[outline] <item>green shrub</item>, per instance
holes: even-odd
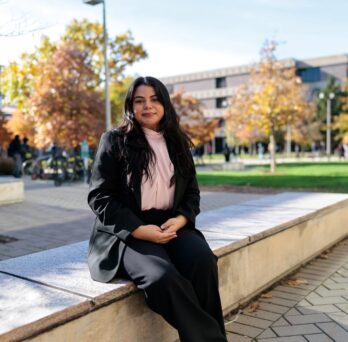
[[[15,163],[13,159],[11,158],[0,158],[0,175],[11,175],[13,172],[15,165]]]

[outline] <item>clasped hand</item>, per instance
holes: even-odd
[[[136,238],[160,244],[164,244],[177,237],[176,232],[184,226],[186,225],[187,221],[186,217],[182,215],[178,215],[177,217],[171,218],[169,219],[160,226],[150,224],[148,225],[142,225],[140,226],[132,232],[132,236]]]

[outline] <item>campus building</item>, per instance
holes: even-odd
[[[171,94],[180,90],[200,100],[204,107],[204,116],[207,118],[222,118],[224,110],[228,105],[228,100],[238,86],[247,81],[250,74],[251,65],[244,65],[240,66],[204,71],[161,78]],[[291,58],[280,61],[284,68],[294,67],[308,89],[308,98],[312,98],[317,94],[318,90],[324,87],[330,77],[333,77],[340,83],[347,79],[348,75],[348,54],[337,55],[301,60]],[[222,151],[224,135],[223,128],[217,133],[213,143],[213,150],[218,153]]]

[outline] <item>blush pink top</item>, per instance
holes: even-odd
[[[147,179],[143,175],[141,186],[141,210],[148,210],[152,208],[159,209],[170,209],[173,207],[175,187],[175,184],[170,187],[170,180],[174,173],[174,167],[170,159],[165,140],[162,133],[151,130],[143,127],[144,134],[147,140],[154,152],[156,157],[156,163],[150,163],[150,170],[152,177]]]

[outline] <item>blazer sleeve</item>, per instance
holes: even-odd
[[[125,206],[122,200],[124,189],[121,184],[122,166],[118,157],[120,153],[117,145],[113,136],[114,132],[110,131],[103,134],[100,141],[93,167],[90,186],[90,190],[88,196],[88,203],[92,210],[104,226],[102,230],[114,235],[118,236],[121,240],[125,241],[133,230],[144,224],[141,219],[134,214],[132,210]]]
[[[175,213],[184,215],[188,220],[188,226],[195,228],[196,217],[200,212],[200,192],[196,176],[194,172],[187,181],[187,182],[182,198],[179,203],[177,209],[176,207]]]

